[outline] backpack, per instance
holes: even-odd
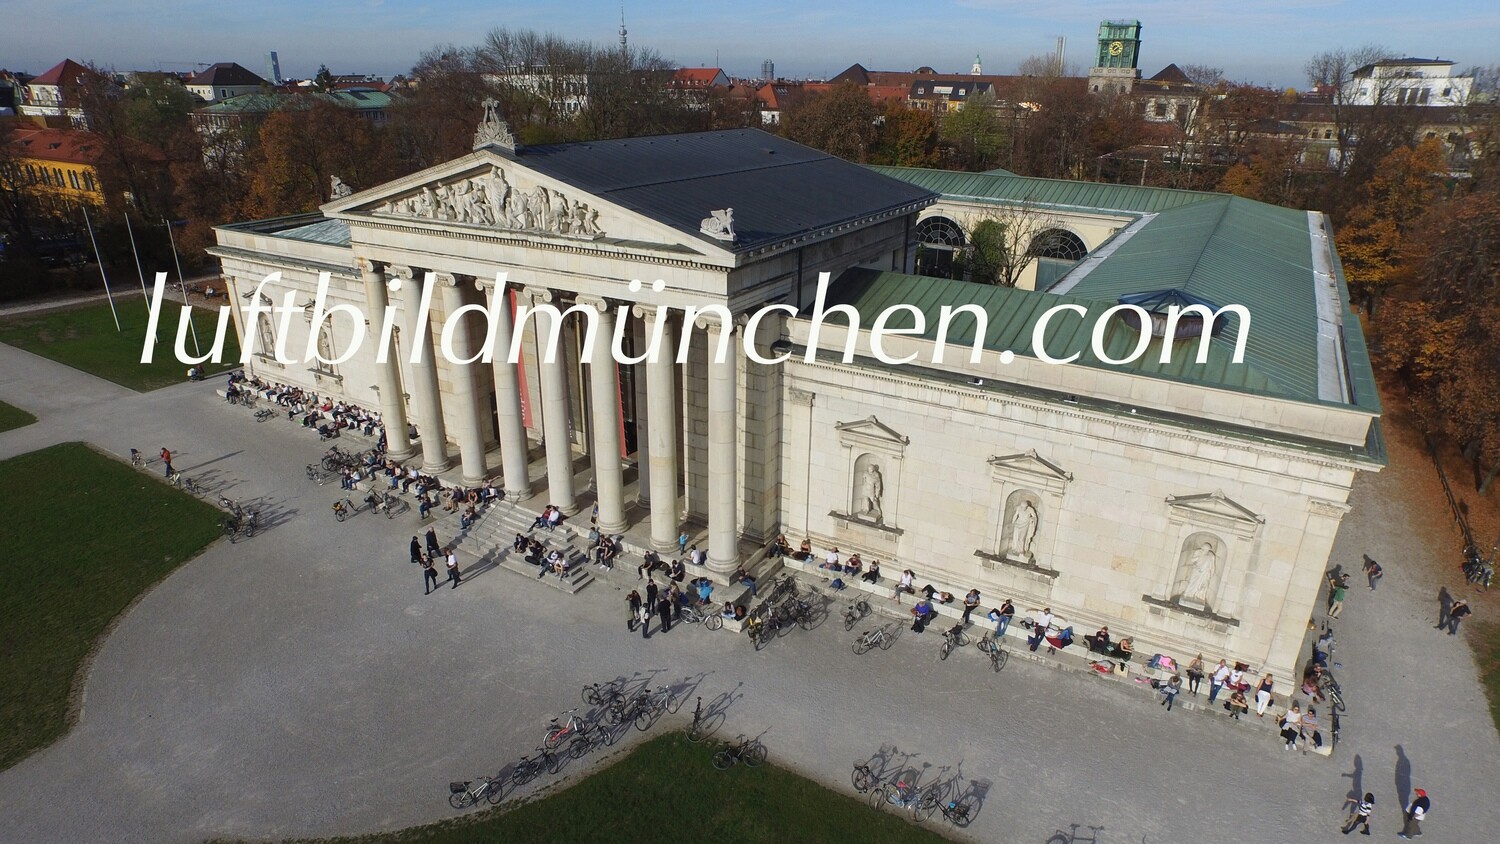
[[[829,586],[835,590],[841,591],[847,587],[840,578],[834,578]]]

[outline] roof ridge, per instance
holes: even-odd
[[[1229,200],[1236,198],[1228,195],[1221,195],[1221,209],[1208,237],[1204,238],[1197,254],[1194,258],[1191,266],[1186,275],[1186,283],[1190,284],[1196,274],[1205,254],[1207,254],[1210,243],[1214,240],[1231,204]],[[1173,211],[1178,209],[1167,209]]]

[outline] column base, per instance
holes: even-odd
[[[474,488],[482,486],[486,480],[485,476],[474,477],[472,478],[466,476],[462,478],[462,485],[466,488]]]
[[[726,577],[734,572],[739,565],[739,560],[737,555],[731,557],[726,560],[713,558],[711,554],[705,565],[710,572],[718,574]]]
[[[419,453],[417,449],[413,448],[409,448],[401,451],[388,450],[386,456],[391,459],[404,463],[414,457]]]
[[[624,534],[629,526],[628,522],[622,521],[617,524],[605,524],[601,523],[598,527],[601,534],[611,535]]]
[[[563,515],[569,517],[573,516],[581,512],[582,508],[575,502],[571,502],[563,505],[556,505]],[[549,501],[548,503],[555,504],[555,501]]]
[[[669,555],[678,555],[679,546],[677,541],[674,539],[661,541],[652,540],[650,544],[653,550],[660,554]]]
[[[436,474],[448,471],[452,468],[452,462],[449,458],[433,464],[424,463],[421,471],[431,474]]]

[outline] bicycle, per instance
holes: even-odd
[[[306,474],[308,479],[313,481],[320,485],[324,484],[331,476],[331,474],[316,464],[306,464]]]
[[[945,661],[954,649],[963,647],[971,643],[971,638],[964,632],[962,624],[958,624],[943,633],[944,641],[940,648],[939,656],[941,660]]]
[[[344,522],[354,511],[354,507],[352,503],[347,497],[343,499],[336,500],[332,506],[335,517],[338,522]]]
[[[257,514],[253,512],[245,514],[237,509],[233,514],[224,518],[221,522],[221,528],[225,536],[229,538],[231,543],[237,541],[238,536],[242,534],[247,538],[252,537],[257,527]]]
[[[883,650],[888,650],[894,642],[898,635],[897,631],[888,624],[865,632],[856,638],[853,645],[853,652],[857,655],[862,655],[877,646]]]
[[[1009,658],[1003,649],[999,640],[987,635],[976,642],[976,647],[982,652],[988,655],[993,670],[998,673]]]
[[[254,412],[254,417],[257,422],[262,422],[276,415],[276,411],[271,408],[263,408]]]
[[[512,774],[512,781],[517,785],[522,785],[533,780],[544,771],[555,775],[562,767],[562,757],[549,748],[543,747],[537,747],[535,756],[524,756],[517,762]]]
[[[742,760],[748,767],[754,767],[765,761],[767,757],[766,748],[757,741],[740,734],[734,744],[726,746],[715,752],[712,758],[712,764],[716,770],[727,770]]]
[[[670,687],[665,687],[652,692],[643,692],[641,701],[634,718],[634,723],[637,729],[643,732],[647,731],[662,714],[668,712],[675,713],[680,707],[680,702]]]
[[[454,809],[463,809],[476,804],[481,800],[487,798],[493,806],[502,801],[503,783],[500,779],[485,776],[476,781],[451,782],[449,802]]]
[[[141,452],[134,448],[130,448],[130,463],[135,467],[139,468],[144,466],[144,458]]]
[[[849,605],[845,610],[843,615],[846,632],[851,631],[854,626],[871,612],[871,608],[867,601],[860,599]]]
[[[940,801],[934,791],[920,789],[913,784],[909,785],[903,779],[893,783],[885,783],[870,792],[869,802],[872,808],[879,811],[888,805],[894,806],[899,810],[905,809],[910,811],[915,822],[920,823],[930,816]]]
[[[1330,672],[1326,671],[1322,675],[1324,679],[1320,685],[1334,712],[1343,712],[1346,708],[1341,688]]]
[[[723,625],[723,617],[721,613],[708,611],[698,606],[689,605],[682,608],[680,621],[690,624],[703,623],[704,627],[711,631],[721,629]]]
[[[371,491],[364,497],[363,501],[369,507],[370,511],[375,513],[384,512],[388,519],[394,518],[394,505],[398,499],[388,493],[382,493]]]
[[[611,707],[623,697],[624,680],[618,678],[603,684],[597,683],[585,685],[582,690],[582,699],[585,704],[592,707]]]
[[[702,713],[702,702],[701,696],[696,698],[695,709],[692,722],[684,732],[689,741],[696,743],[706,737],[707,733],[706,725]]]
[[[569,716],[565,724],[559,724],[559,718],[552,718],[544,739],[544,746],[550,749],[556,749],[563,743],[564,739],[583,733],[588,729],[588,725],[576,715],[576,708],[563,713]]]
[[[941,793],[946,789],[936,784],[924,793],[917,809],[924,814],[918,821],[927,819],[937,812],[941,812],[945,820],[957,827],[967,827],[977,813],[979,801],[977,796],[971,792],[962,795],[956,799],[945,799]]]
[[[779,615],[774,612],[767,612],[763,618],[755,619],[752,624],[747,625],[746,631],[752,640],[755,650],[761,650],[774,639],[778,632],[783,629]]]
[[[879,785],[879,779],[867,764],[860,763],[854,765],[851,775],[851,782],[857,793],[864,794]]]

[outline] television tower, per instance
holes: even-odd
[[[628,48],[627,29],[625,23],[625,17],[624,6],[622,2],[621,7],[621,21],[619,29],[619,45],[622,52],[626,52]]]

